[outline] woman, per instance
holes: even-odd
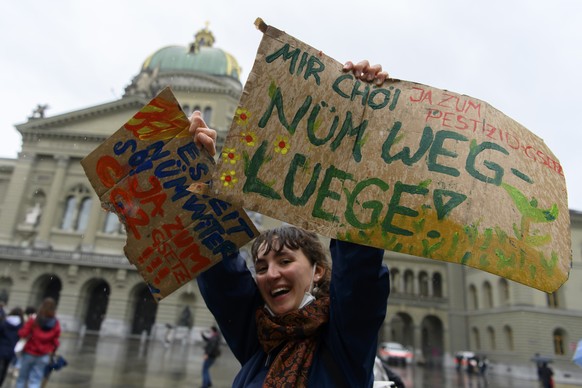
[[[0,387],[1,387],[5,378],[10,365],[15,356],[14,348],[19,339],[18,330],[23,326],[23,312],[21,308],[15,306],[4,319],[0,319]]]
[[[331,268],[323,247],[315,233],[290,226],[286,226],[262,233],[253,243],[252,254],[256,275],[254,280],[241,255],[233,254],[197,277],[200,291],[216,320],[227,343],[242,366],[232,387],[371,387],[373,383],[373,367],[377,344],[377,334],[384,320],[389,292],[389,270],[382,264],[383,250],[334,240],[330,241],[330,251],[333,259]],[[197,144],[204,147],[214,156],[216,132],[206,126],[198,111],[191,118],[190,132]],[[387,76],[378,65],[370,66],[367,60],[354,65],[350,62],[344,66],[344,71],[353,71],[359,79],[382,83]]]
[[[59,339],[61,330],[59,322],[56,317],[56,301],[52,298],[45,298],[41,304],[35,317],[28,320],[18,333],[21,338],[27,338],[28,340],[23,350],[19,375],[16,384],[16,388],[24,388],[26,385],[29,388],[36,388],[40,387],[44,376],[45,367],[49,364],[51,356],[54,355],[59,345]]]

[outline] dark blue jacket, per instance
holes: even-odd
[[[22,327],[23,323],[18,316],[6,316],[5,319],[0,321],[0,359],[6,359],[11,360],[14,356],[14,348],[19,339],[18,330]]]
[[[388,268],[382,265],[383,250],[339,241],[331,240],[330,247],[332,262],[332,276],[330,288],[330,319],[324,331],[309,373],[309,387],[337,387],[338,379],[344,381],[346,387],[371,387],[373,383],[373,368],[377,347],[377,335],[385,317],[390,285]],[[268,368],[267,354],[263,351],[258,341],[255,317],[255,310],[264,304],[257,287],[241,256],[234,255],[217,264],[198,277],[198,285],[208,307],[214,316],[230,348],[243,367],[234,380],[233,387],[262,387]],[[271,354],[269,360],[275,358]]]

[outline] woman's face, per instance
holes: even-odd
[[[256,278],[258,287],[265,302],[275,315],[281,315],[289,312],[298,309],[306,291],[308,291],[310,286],[313,272],[313,267],[309,260],[300,249],[294,251],[285,246],[282,251],[278,253],[272,249],[265,255],[266,247],[264,243],[259,247],[258,256],[255,262]],[[313,277],[315,283],[320,279],[323,274],[323,267],[317,266]]]

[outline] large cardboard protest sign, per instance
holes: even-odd
[[[314,231],[323,235],[413,255],[462,264],[481,269],[548,292],[554,291],[567,280],[571,263],[570,223],[564,175],[558,160],[540,138],[487,103],[471,97],[407,81],[391,80],[378,87],[355,79],[352,73],[342,73],[342,64],[287,34],[258,22],[263,36],[213,180],[212,195],[247,208]]]
[[[204,150],[197,149],[188,131],[189,121],[170,90],[165,89],[138,112],[123,126],[81,162],[86,173],[104,208],[117,214],[127,230],[127,243],[124,249],[128,260],[135,265],[147,283],[156,301],[160,300],[252,239],[258,233],[244,210],[221,200],[192,192],[188,187],[198,184],[205,185],[215,168],[214,159]]]

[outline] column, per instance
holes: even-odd
[[[433,279],[434,273],[430,273],[426,275],[428,276],[427,283],[427,288],[428,296],[430,297],[434,297],[433,284]]]
[[[14,242],[14,227],[19,223],[17,219],[23,201],[25,197],[25,192],[30,176],[30,172],[35,160],[35,154],[30,157],[22,157],[17,160],[1,210],[0,214],[2,221],[0,224],[0,244],[10,244]]]
[[[413,327],[414,345],[413,343],[415,355],[415,360],[421,360],[421,359],[425,361],[422,352],[422,335],[421,324],[417,323],[414,323]]]
[[[54,220],[59,201],[61,199],[65,175],[69,160],[69,156],[63,155],[55,155],[54,157],[57,162],[52,184],[47,199],[44,214],[42,215],[38,234],[34,244],[36,247],[43,248],[50,246],[49,241],[51,228],[54,224]]]
[[[82,246],[82,251],[87,252],[92,252],[95,245],[96,236],[99,226],[100,218],[100,214],[102,210],[100,199],[94,192],[92,198],[92,202],[89,220],[87,227],[83,235]]]

